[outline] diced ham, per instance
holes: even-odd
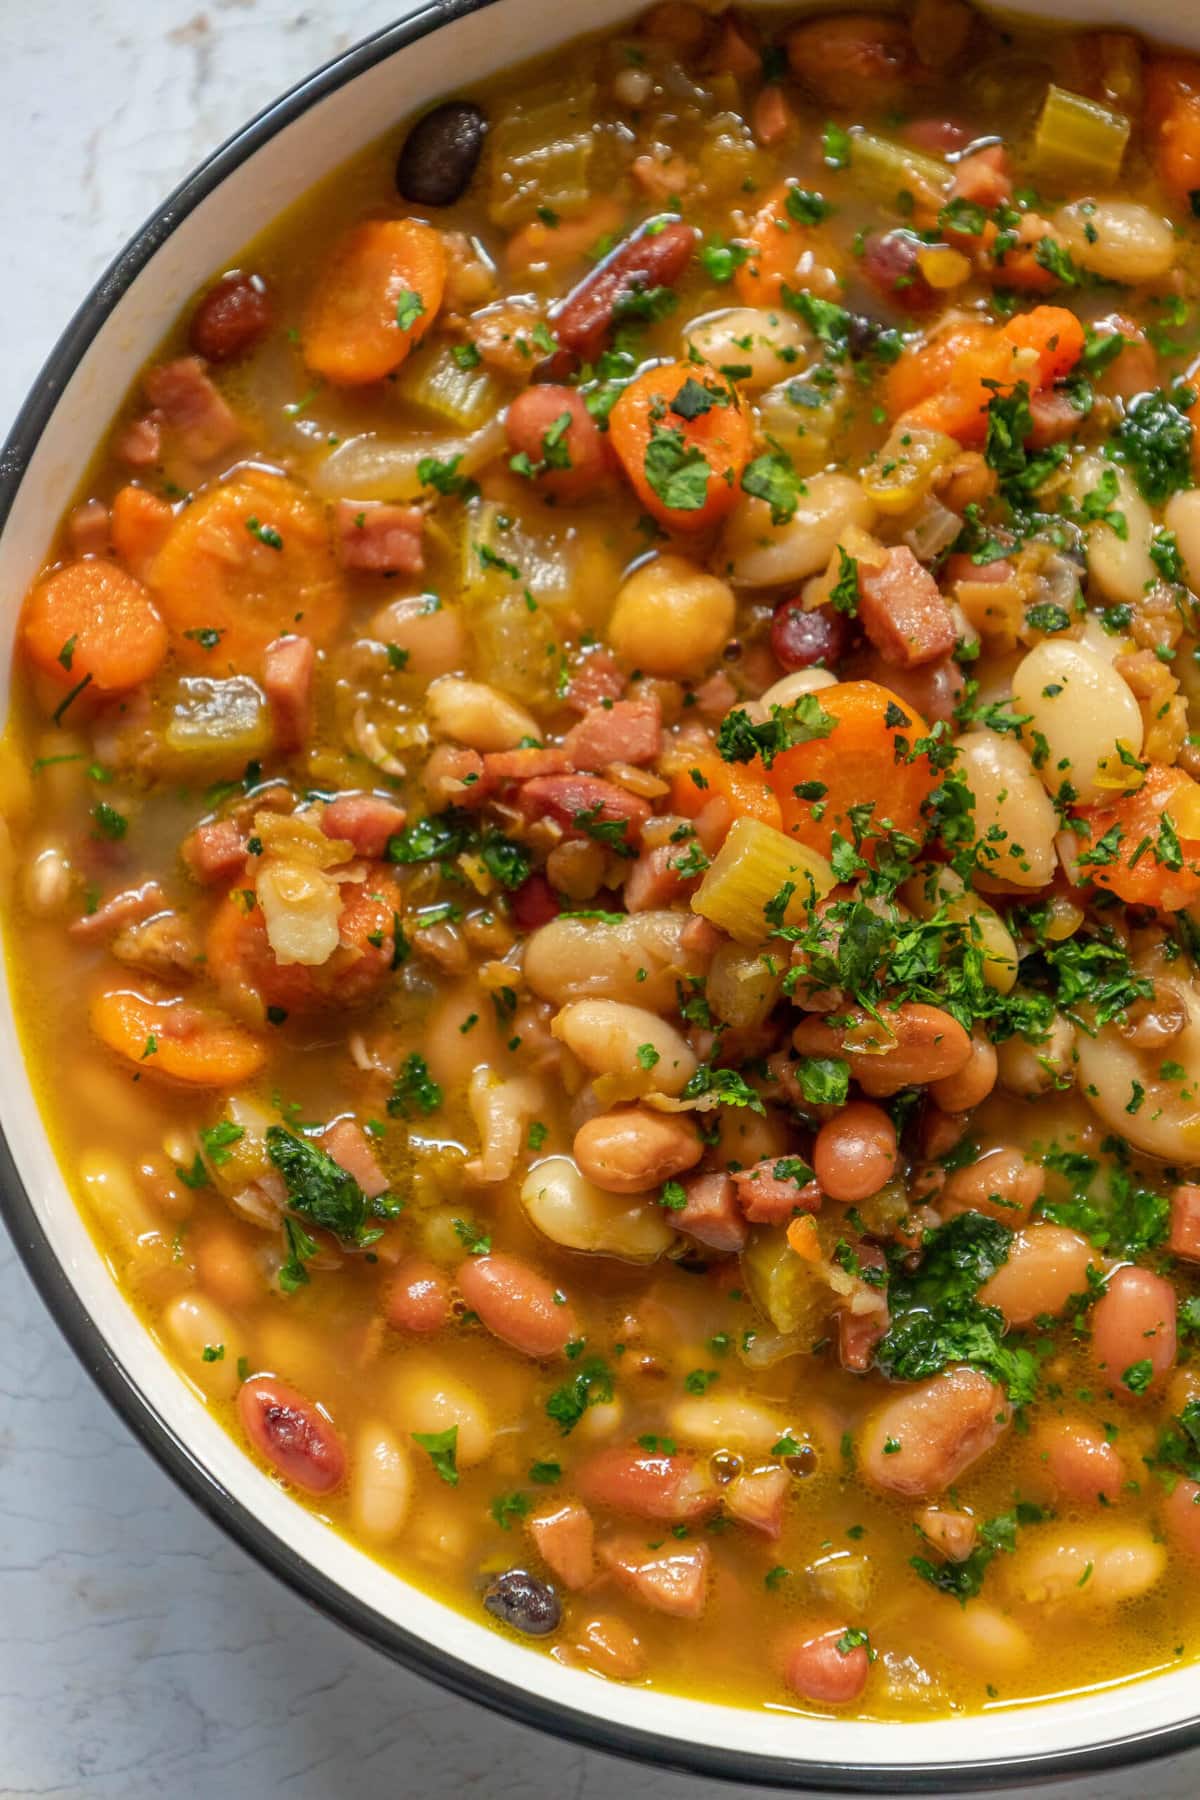
[[[535,871],[511,894],[509,903],[514,923],[521,932],[531,932],[556,917],[561,909],[559,897],[544,874]]]
[[[424,569],[423,542],[425,513],[417,506],[343,499],[337,502],[335,513],[335,535],[338,559],[344,569],[362,572],[416,574]]]
[[[186,454],[200,462],[207,462],[231,448],[242,436],[242,429],[234,413],[207,375],[199,359],[190,355],[152,368],[145,377],[144,388],[151,405],[161,413],[162,421]]]
[[[613,1446],[597,1451],[579,1466],[576,1475],[579,1492],[587,1502],[648,1520],[675,1523],[696,1521],[715,1511],[721,1499],[707,1467],[689,1453],[659,1454]]]
[[[932,575],[921,565],[907,545],[889,548],[883,565],[870,566],[864,559],[858,564],[859,616],[868,637],[888,663],[902,668],[913,667],[948,655],[958,639],[954,618]]]
[[[67,521],[67,530],[72,550],[77,556],[100,555],[109,549],[111,521],[109,507],[98,499],[89,499],[73,509]]]
[[[1073,436],[1085,416],[1067,391],[1056,389],[1048,389],[1032,394],[1029,401],[1032,429],[1028,441],[1034,449],[1042,450],[1054,443]]]
[[[422,773],[422,783],[432,810],[440,811],[452,805],[467,807],[480,805],[489,791],[484,778],[483,758],[478,751],[445,743],[434,747]]]
[[[389,1183],[376,1157],[370,1142],[362,1128],[354,1120],[340,1119],[325,1130],[320,1140],[323,1149],[346,1173],[352,1176],[368,1199],[374,1199],[388,1190]]]
[[[965,679],[962,668],[952,655],[908,669],[897,668],[887,662],[880,653],[869,645],[854,655],[844,667],[843,678],[871,680],[890,689],[928,724],[938,721],[950,722],[963,696]]]
[[[144,919],[166,907],[166,898],[157,882],[149,881],[140,886],[124,890],[112,896],[92,912],[72,922],[68,928],[70,935],[83,940],[100,939],[114,934],[125,926]]]
[[[567,835],[581,838],[595,835],[599,826],[604,834],[599,841],[612,843],[613,848],[635,848],[642,829],[653,811],[646,800],[602,779],[585,775],[550,775],[526,781],[517,794],[517,803],[527,820],[547,817],[559,824]],[[620,825],[624,828],[606,832],[603,827]]]
[[[695,958],[704,959],[711,958],[724,941],[723,934],[709,921],[696,915],[688,919],[680,933],[680,947]]]
[[[203,960],[200,941],[194,922],[189,915],[165,909],[123,926],[109,945],[111,955],[123,965],[166,980],[176,981],[189,978],[199,973]]]
[[[623,892],[627,910],[631,913],[668,907],[693,890],[699,878],[698,874],[680,874],[679,865],[687,857],[687,844],[666,844],[642,853],[631,867]]]
[[[661,746],[661,707],[656,694],[645,694],[635,699],[604,702],[590,708],[581,721],[566,734],[563,746],[571,768],[583,771],[599,771],[616,761],[637,766],[652,763],[658,756]]]
[[[899,134],[903,141],[918,149],[937,155],[944,155],[962,150],[971,141],[972,133],[965,127],[949,119],[933,117],[913,119],[902,127]]]
[[[244,872],[247,855],[246,841],[239,826],[233,820],[217,820],[197,826],[182,842],[181,854],[191,876],[203,885],[225,884]]]
[[[506,751],[484,753],[483,770],[490,792],[499,782],[528,780],[538,777],[565,774],[571,772],[571,763],[564,750],[554,747],[529,746]]]
[[[857,1314],[847,1308],[839,1309],[837,1316],[839,1361],[844,1369],[862,1374],[870,1368],[875,1347],[889,1329],[890,1317],[885,1303],[882,1309]]]
[[[303,748],[311,728],[312,695],[315,666],[315,650],[310,638],[295,634],[287,634],[270,642],[264,651],[263,686],[270,705],[276,748],[285,754]]]
[[[142,470],[155,466],[160,460],[162,454],[161,431],[161,414],[151,413],[131,421],[121,432],[115,446],[115,455],[130,468]]]
[[[564,1586],[571,1590],[583,1589],[591,1580],[595,1572],[594,1523],[586,1507],[577,1502],[568,1502],[557,1508],[532,1515],[527,1522],[527,1530],[538,1552]]]
[[[388,798],[370,793],[345,793],[339,795],[325,806],[322,818],[322,829],[327,837],[350,843],[357,855],[372,860],[384,857],[390,837],[402,831],[406,820],[405,809]]]
[[[823,1198],[821,1191],[813,1180],[802,1186],[785,1174],[776,1174],[777,1169],[786,1168],[785,1158],[770,1157],[732,1175],[737,1201],[745,1218],[752,1223],[783,1224],[799,1213],[815,1213],[820,1210]]]
[[[714,1171],[690,1175],[683,1183],[687,1199],[685,1207],[672,1215],[671,1223],[706,1246],[721,1252],[738,1253],[744,1247],[747,1236],[746,1220],[736,1203],[736,1191],[731,1177],[727,1173]]]
[[[952,198],[961,198],[979,205],[987,212],[1011,198],[1012,190],[1011,168],[1007,151],[1002,145],[989,145],[961,159],[955,167],[950,193]]]
[[[736,703],[738,696],[736,687],[726,671],[718,670],[708,677],[693,693],[696,714],[708,724],[719,724],[726,714]]]
[[[782,1533],[784,1507],[791,1480],[786,1469],[774,1466],[744,1472],[736,1477],[723,1492],[725,1514],[762,1532],[771,1539],[777,1539]]]
[[[932,1503],[919,1510],[916,1521],[918,1527],[927,1540],[951,1562],[965,1562],[974,1548],[977,1537],[977,1521],[971,1513],[938,1503]]]
[[[620,1586],[648,1607],[677,1618],[698,1619],[704,1611],[711,1551],[706,1543],[697,1542],[649,1553],[638,1538],[621,1538],[600,1546],[600,1561],[612,1572]]]
[[[611,652],[604,648],[592,653],[579,665],[568,686],[565,700],[568,707],[585,715],[592,707],[605,699],[617,700],[625,687],[625,678]]]
[[[871,232],[865,240],[861,267],[863,276],[880,295],[896,304],[902,304],[906,312],[921,312],[939,304],[941,297],[922,274],[920,262],[921,241],[904,228],[884,232]]]
[[[1200,1262],[1200,1185],[1182,1184],[1172,1190],[1170,1198],[1170,1231],[1168,1246],[1171,1253],[1188,1261]]]
[[[770,83],[761,89],[753,104],[752,113],[752,127],[755,138],[763,147],[769,147],[780,141],[794,125],[795,119],[784,92],[780,84]]]

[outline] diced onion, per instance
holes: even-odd
[[[301,964],[314,967],[324,964],[338,947],[341,903],[338,885],[308,861],[269,860],[259,871],[255,885],[266,923],[267,936],[276,959],[281,964]]]

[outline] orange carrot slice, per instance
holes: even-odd
[[[728,800],[734,816],[753,816],[776,829],[781,827],[780,805],[760,762],[743,765],[724,762],[719,756],[698,754],[671,776],[671,810],[688,818],[696,818],[715,796]],[[693,768],[700,779],[693,779]]]
[[[1153,58],[1145,67],[1144,129],[1159,179],[1174,199],[1185,202],[1200,184],[1200,60],[1183,57]]]
[[[793,217],[788,210],[788,193],[795,183],[784,183],[772,191],[756,214],[747,237],[751,255],[737,270],[735,278],[739,298],[750,307],[780,306],[783,286],[798,290],[804,288],[814,263],[831,266],[836,259],[827,232]]]
[[[1141,786],[1106,805],[1077,809],[1073,817],[1088,829],[1079,839],[1076,854],[1080,860],[1080,872],[1127,903],[1175,912],[1200,899],[1200,785],[1181,769],[1152,763]],[[1115,855],[1114,860],[1091,863],[1086,860],[1112,831],[1099,855]]]
[[[371,221],[354,228],[337,244],[312,293],[301,333],[302,352],[307,366],[333,383],[356,385],[381,380],[398,367],[428,330],[441,306],[446,278],[446,257],[441,235],[435,228],[410,219]]]
[[[117,564],[97,557],[67,564],[34,586],[26,602],[21,635],[28,655],[35,666],[66,689],[86,680],[100,695],[128,691],[153,675],[164,659],[168,643],[166,626],[149,590]]]
[[[173,509],[166,501],[135,485],[129,484],[119,489],[111,504],[111,538],[113,547],[128,569],[140,580],[145,580],[155,557],[169,535],[174,518]]]
[[[889,402],[905,421],[919,428],[943,431],[965,444],[981,444],[986,436],[989,403],[995,394],[1008,395],[1022,381],[1035,393],[1063,378],[1077,363],[1084,344],[1084,328],[1074,314],[1061,307],[1039,306],[980,338],[978,326],[948,333],[901,357],[888,380]]]
[[[266,1048],[260,1039],[221,1015],[209,1013],[173,996],[118,988],[97,994],[89,1010],[92,1029],[105,1045],[141,1071],[194,1087],[235,1087],[255,1077],[266,1063]]]
[[[739,480],[751,452],[751,429],[734,383],[703,365],[676,363],[653,368],[630,383],[621,393],[610,415],[610,440],[625,473],[647,513],[669,529],[686,532],[702,530],[719,522],[737,501]],[[708,396],[707,410],[696,410],[704,396]],[[680,391],[690,383],[686,404]],[[677,399],[683,411],[671,410]]]

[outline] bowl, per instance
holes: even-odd
[[[800,1718],[783,1709],[746,1710],[608,1683],[563,1667],[441,1604],[378,1565],[290,1500],[229,1438],[155,1346],[113,1281],[64,1183],[39,1115],[6,996],[0,1016],[0,1202],[17,1247],[56,1321],[103,1392],[184,1491],[260,1562],[328,1615],[407,1667],[521,1722],[609,1751],[700,1774],[783,1787],[897,1794],[1000,1786],[1128,1764],[1200,1744],[1200,1670],[1186,1667],[1039,1706],[919,1723],[856,1723]],[[588,29],[610,27],[639,9],[629,0],[590,0],[586,12],[530,0],[427,0],[406,18],[341,56],[260,114],[167,199],[89,294],[53,352],[0,455],[0,589],[14,598],[25,590],[44,557],[51,529],[110,418],[175,315],[212,271],[230,265],[245,242],[322,175],[421,106]],[[1025,0],[1023,12],[1066,22],[1129,23],[1144,33],[1200,44],[1200,18],[1164,0]],[[9,604],[0,634],[0,699],[6,704],[17,607]]]

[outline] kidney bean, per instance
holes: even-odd
[[[579,1491],[587,1502],[646,1519],[680,1523],[699,1519],[716,1510],[720,1497],[705,1468],[690,1453],[647,1454],[617,1446],[601,1450],[579,1467],[576,1476]]]
[[[192,317],[189,329],[189,343],[195,352],[209,362],[224,363],[241,357],[254,347],[271,327],[274,310],[269,290],[260,276],[240,271],[231,271],[222,277],[201,299]]]
[[[847,1704],[857,1699],[865,1687],[870,1665],[866,1645],[857,1643],[844,1649],[839,1648],[846,1636],[848,1628],[842,1623],[806,1637],[787,1652],[783,1676],[789,1688],[802,1699],[825,1705]]]
[[[1160,1387],[1163,1374],[1174,1365],[1176,1353],[1176,1298],[1171,1282],[1164,1277],[1138,1267],[1126,1266],[1112,1276],[1105,1292],[1092,1311],[1092,1355],[1097,1366],[1114,1386],[1121,1384],[1125,1390],[1136,1393]],[[1141,1364],[1150,1364],[1149,1380],[1143,1386]],[[1135,1369],[1131,1382],[1125,1379]]]
[[[456,1279],[467,1304],[478,1314],[486,1328],[510,1346],[531,1357],[544,1358],[561,1354],[567,1343],[581,1335],[574,1310],[547,1281],[521,1260],[503,1253],[468,1258],[459,1266]]]
[[[939,303],[941,296],[930,285],[921,272],[918,260],[921,243],[915,235],[901,228],[884,232],[873,232],[866,238],[861,266],[864,277],[879,294],[906,312],[922,312]]]
[[[398,1329],[428,1335],[439,1330],[449,1321],[451,1301],[450,1287],[445,1274],[429,1259],[415,1255],[404,1258],[397,1269],[386,1300],[385,1315],[389,1324]]]
[[[483,1601],[485,1609],[502,1621],[525,1635],[543,1637],[556,1629],[561,1620],[561,1607],[557,1596],[551,1587],[522,1569],[513,1568],[496,1577],[485,1590]]]
[[[876,1486],[916,1498],[938,1495],[994,1445],[1010,1422],[1011,1414],[1003,1389],[978,1370],[958,1366],[890,1398],[866,1420],[860,1441],[859,1465],[865,1477]]]
[[[850,641],[850,629],[844,616],[828,605],[806,610],[799,595],[781,602],[775,609],[770,632],[772,650],[777,660],[786,671],[790,672],[819,665],[833,669],[845,653]]]
[[[1118,1500],[1126,1479],[1125,1465],[1115,1446],[1107,1440],[1101,1427],[1088,1420],[1065,1418],[1045,1421],[1035,1428],[1031,1438],[1031,1448],[1055,1495],[1075,1503],[1092,1505],[1111,1504]],[[1199,1519],[1197,1541],[1200,1546],[1200,1523]]]
[[[812,1162],[818,1185],[831,1199],[846,1204],[857,1203],[878,1192],[893,1177],[899,1160],[895,1127],[881,1107],[860,1100],[849,1104],[819,1128],[813,1147]]]
[[[653,220],[620,245],[570,292],[552,319],[559,344],[592,361],[603,347],[607,332],[620,313],[620,303],[637,292],[674,284],[680,278],[693,252],[698,237],[693,227],[676,222],[666,223],[661,230],[649,230],[661,221]]]
[[[459,199],[470,183],[480,159],[488,124],[482,109],[470,102],[447,100],[424,115],[411,129],[398,156],[395,174],[396,187],[402,198],[416,205],[445,206]]]
[[[236,1399],[240,1421],[254,1448],[287,1480],[313,1494],[327,1494],[342,1482],[347,1465],[344,1447],[330,1420],[311,1401],[283,1382],[269,1376],[255,1376],[243,1384]]]
[[[512,452],[523,455],[538,472],[531,478],[539,491],[565,501],[578,501],[595,494],[602,487],[614,464],[608,445],[577,390],[550,383],[531,386],[513,400],[508,409],[505,429]],[[563,432],[559,428],[564,416],[569,422]]]

